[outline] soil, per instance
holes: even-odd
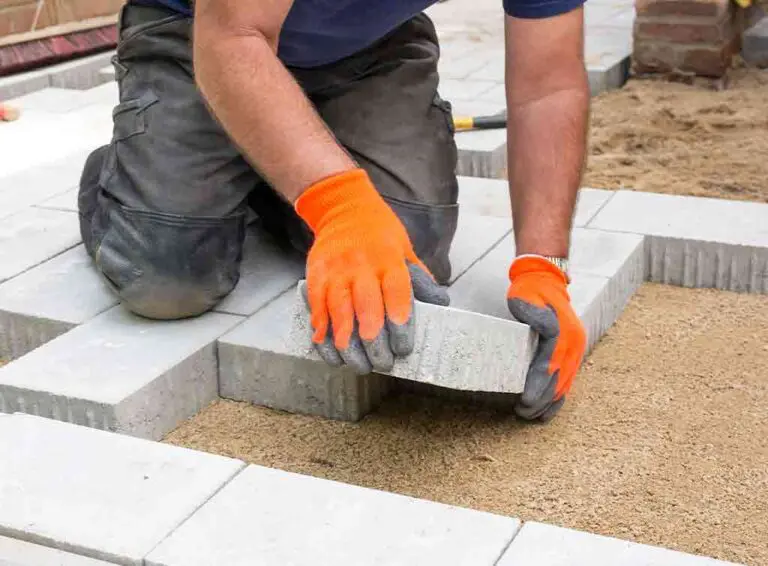
[[[546,425],[526,425],[499,411],[402,394],[387,401],[380,410],[358,423],[345,423],[284,413],[229,401],[219,401],[169,435],[166,442],[243,459],[249,462],[453,504],[550,523],[757,566],[768,564],[768,429],[768,300],[763,296],[645,284],[585,362],[566,405],[555,419]]]
[[[727,88],[719,91],[701,83],[692,85],[656,80],[632,79],[621,89],[602,94],[593,98],[588,166],[582,186],[611,189],[622,188],[654,192],[768,202],[768,112],[768,70],[737,68],[732,70]]]

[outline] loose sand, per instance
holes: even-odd
[[[652,80],[630,80],[624,88],[605,93],[593,99],[588,167],[583,186],[613,189],[625,188],[645,191],[768,202],[768,70],[738,68],[732,72],[727,90],[715,91],[700,84],[690,85]]]
[[[646,284],[587,360],[560,415],[547,425],[522,425],[509,416],[483,408],[461,406],[441,400],[404,395],[391,399],[376,413],[355,424],[291,415],[236,402],[220,401],[169,435],[167,442],[244,459],[249,462],[454,504],[537,520],[754,565],[768,565],[768,347],[768,302],[767,297]]]

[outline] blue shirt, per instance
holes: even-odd
[[[303,67],[314,67],[338,61],[367,47],[409,19],[436,2],[438,0],[295,0],[283,26],[279,43],[278,57],[288,66]],[[585,0],[501,0],[506,14],[520,18],[544,18],[568,12],[582,5]],[[186,15],[193,15],[188,0],[137,0],[137,3],[160,5]],[[246,2],[258,2],[261,0],[240,0]]]

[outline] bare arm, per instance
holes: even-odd
[[[562,15],[545,19],[519,19],[507,16],[506,21],[507,64],[506,69],[508,120],[508,153],[510,194],[513,210],[517,254],[537,254],[565,257],[568,252],[573,212],[584,166],[589,106],[589,87],[583,59],[583,9],[578,9]]]
[[[279,33],[293,0],[197,0],[194,29],[194,63],[197,82],[205,98],[226,131],[264,178],[291,203],[308,187],[323,178],[354,168],[355,164],[329,131],[289,72],[279,60],[276,53]]]

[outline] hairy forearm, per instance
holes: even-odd
[[[544,96],[510,107],[508,113],[508,154],[510,193],[513,211],[517,254],[532,253],[565,257],[568,253],[573,212],[584,166],[589,105],[589,93],[586,77],[584,83],[550,93]]]
[[[204,33],[196,35],[194,57],[196,79],[203,94],[216,117],[247,159],[272,186],[290,202],[294,202],[307,187],[326,177],[355,167],[355,163],[334,138],[297,83],[275,54],[274,45],[256,34],[209,37]]]

